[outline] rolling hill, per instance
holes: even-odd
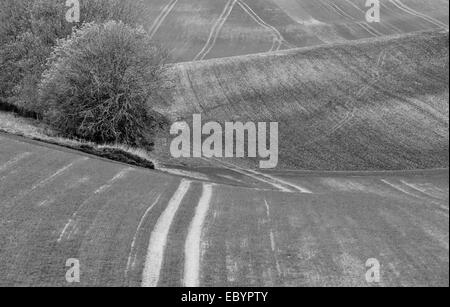
[[[260,54],[175,64],[169,67],[167,73],[174,85],[164,96],[166,100],[159,110],[173,118],[189,118],[192,113],[202,113],[204,121],[278,121],[280,125],[280,168],[327,170],[359,170],[435,168],[448,167],[448,115],[448,47],[449,31],[435,30],[410,34],[363,40],[342,44],[333,44]],[[253,161],[235,161],[254,167]]]
[[[155,148],[154,156],[164,162],[155,170],[112,161],[70,148],[26,138],[0,131],[0,286],[115,286],[188,286],[246,287],[295,286],[449,286],[449,177],[448,173],[449,113],[449,65],[448,0],[382,0],[382,23],[369,25],[364,20],[364,0],[149,0],[148,27],[151,34],[169,47],[174,58],[164,71],[171,86],[161,93],[156,109],[174,120],[190,120],[193,113],[201,113],[204,121],[279,121],[280,169],[261,172],[253,169],[258,161],[248,159],[230,160],[204,159],[174,160],[168,157],[167,139]],[[68,280],[68,260],[78,260],[82,270],[79,284]],[[380,263],[381,280],[376,284],[367,279],[368,259]],[[28,135],[39,131],[30,123]]]
[[[67,149],[0,133],[0,286],[63,287],[122,286],[216,286],[221,287],[248,286],[449,286],[448,235],[448,171],[399,172],[354,174],[282,172],[277,173],[278,182],[291,181],[290,191],[284,191],[253,178],[224,169],[216,169],[216,175],[224,176],[219,180],[212,178],[202,181],[180,177],[109,161]],[[382,280],[378,285],[366,281],[366,260],[375,257],[382,265]],[[74,258],[80,261],[81,271],[80,283],[68,283],[66,261]],[[300,192],[292,187],[307,187],[308,193]],[[237,182],[230,186],[224,178]]]
[[[367,23],[365,17],[366,10],[365,0],[210,0],[147,0],[148,6],[146,27],[154,38],[160,40],[171,52],[174,62],[178,62],[216,58],[248,54],[355,40],[366,38],[413,32],[422,30],[448,28],[448,16],[449,2],[444,0],[429,0],[425,2],[417,0],[382,0],[380,9],[381,17],[380,23]]]

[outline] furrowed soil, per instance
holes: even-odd
[[[168,47],[174,62],[180,62],[233,56],[334,43],[433,29],[448,29],[448,1],[442,0],[382,0],[380,8],[381,20],[377,23],[367,23],[366,18],[367,9],[365,0],[197,0],[147,0],[148,7],[145,13],[147,21],[145,25],[153,37]]]
[[[448,54],[449,32],[438,30],[364,40],[342,44],[335,44],[284,51],[195,62],[174,64],[167,69],[168,78],[173,81],[173,87],[164,94],[165,100],[158,108],[174,120],[191,119],[193,113],[200,113],[204,121],[279,122],[279,168],[318,170],[387,170],[441,168],[448,167],[448,127],[449,121]],[[239,160],[234,163],[255,168],[257,161]],[[165,148],[160,155],[168,154],[169,149]]]

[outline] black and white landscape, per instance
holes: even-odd
[[[79,0],[0,0],[0,286],[263,287],[327,287],[380,286],[384,287],[449,286],[449,2],[445,0],[159,0]],[[237,133],[227,157],[226,123],[250,123],[240,143]],[[189,129],[189,143],[182,142],[178,157],[174,152],[175,127]],[[262,136],[259,123],[277,123],[277,134]],[[213,156],[206,151],[211,126],[215,138]],[[273,151],[262,157],[260,143],[264,140]],[[268,167],[261,167],[261,160],[277,161]],[[251,125],[258,129],[252,137]]]

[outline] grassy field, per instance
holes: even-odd
[[[381,0],[381,23],[367,23],[365,17],[366,11],[365,0],[195,0],[148,0],[148,20],[146,27],[154,38],[164,43],[169,49],[175,62],[225,57],[324,44],[431,29],[448,28],[448,1],[440,0],[429,0],[425,2],[416,0]]]
[[[449,181],[448,168],[449,82],[448,25],[448,1],[382,0],[383,21],[376,25],[368,25],[363,18],[364,0],[149,0],[148,29],[153,36],[168,45],[175,63],[167,66],[166,74],[173,84],[156,109],[175,120],[190,119],[193,113],[201,113],[204,121],[279,121],[280,145],[279,169],[261,172],[253,169],[259,160],[181,160],[171,169],[167,139],[161,136],[153,153],[116,144],[102,145],[64,138],[40,122],[0,112],[0,286],[227,286],[449,286]],[[381,281],[375,285],[366,280],[366,260],[374,258],[381,263]],[[80,260],[81,278],[79,285],[66,281],[67,259]]]
[[[280,168],[335,170],[408,169],[448,167],[448,115],[448,48],[449,34],[445,31],[431,31],[412,34],[365,40],[343,44],[335,44],[270,53],[177,64],[171,66],[167,73],[175,86],[165,95],[167,99],[159,109],[173,118],[189,118],[192,113],[202,113],[204,120],[229,121],[278,121],[280,125]]]
[[[0,286],[140,286],[151,277],[152,285],[165,286],[195,285],[204,286],[449,286],[448,263],[448,171],[443,171],[355,174],[318,173],[314,175],[280,171],[276,177],[309,189],[311,193],[287,192],[235,172],[226,172],[228,177],[240,181],[240,185],[229,185],[225,180],[207,176],[207,181],[198,181],[100,159],[77,152],[0,133]],[[370,258],[379,259],[381,266],[381,284],[366,283],[366,261]],[[81,267],[80,284],[71,284],[66,281],[66,261],[70,258],[79,259]],[[225,174],[225,170],[216,168],[216,175]]]

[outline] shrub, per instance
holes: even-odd
[[[128,24],[135,25],[141,22],[144,11],[145,0],[80,0],[81,10],[80,23],[76,24],[68,23],[65,19],[67,8],[64,0],[0,0],[0,104],[11,106],[16,110],[20,110],[21,115],[27,114],[40,115],[40,108],[36,101],[37,89],[42,74],[45,68],[45,60],[50,54],[53,47],[59,39],[69,36],[72,32],[72,28],[81,26],[84,22],[103,22],[109,20],[123,21]]]
[[[142,14],[144,11],[144,4],[143,0],[80,0],[80,21],[78,24],[68,23],[65,19],[67,8],[64,1],[60,0],[35,0],[32,6],[30,14],[31,21],[31,25],[34,34],[40,37],[42,41],[49,45],[54,45],[57,39],[64,38],[70,35],[74,26],[79,26],[85,23],[94,22],[105,22],[110,20],[121,21],[127,24],[135,26],[141,22]]]
[[[52,124],[66,134],[97,142],[118,142],[132,145],[147,146],[151,144],[152,134],[157,127],[164,124],[164,119],[151,110],[147,102],[154,92],[162,84],[161,73],[168,54],[162,47],[152,41],[146,32],[141,28],[133,28],[121,22],[110,21],[104,24],[90,23],[75,31],[69,38],[59,41],[49,60],[49,69],[44,73],[40,88],[40,103],[46,107],[45,118]]]

